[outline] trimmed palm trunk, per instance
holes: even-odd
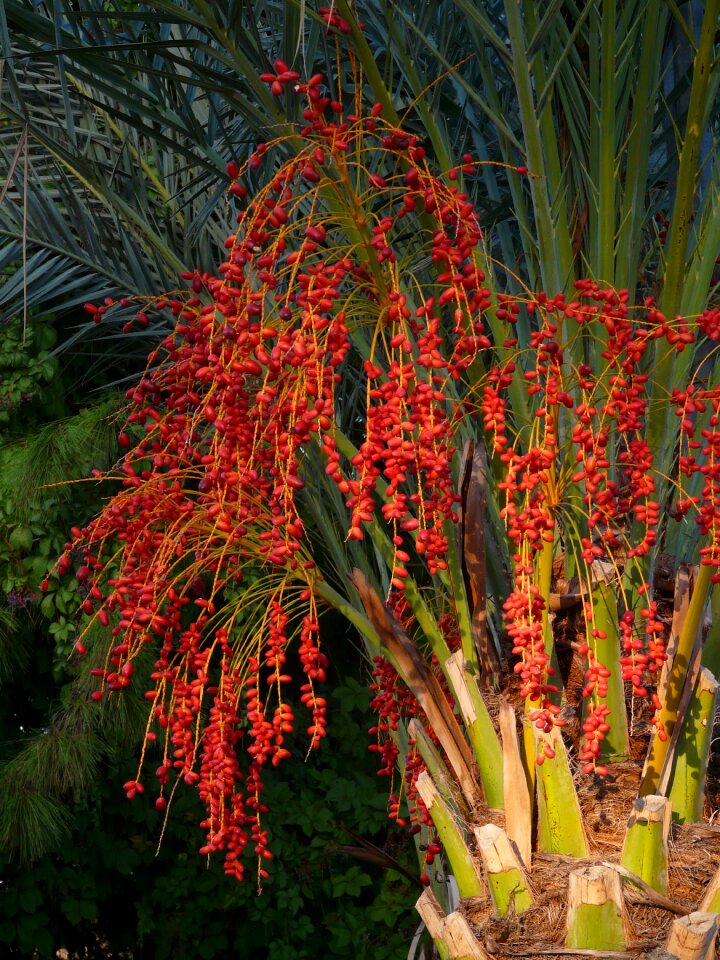
[[[590,866],[573,871],[570,875],[568,895],[568,911],[566,947],[585,950],[622,950],[625,946],[623,900],[620,877],[616,871],[606,866]]]
[[[639,798],[634,802],[632,814],[628,822],[622,853],[622,865],[634,873],[661,894],[666,894],[668,885],[668,842],[671,819],[671,804],[667,798],[655,795]]]
[[[483,865],[490,895],[493,901],[495,912],[498,917],[503,917],[512,909],[515,914],[519,914],[530,907],[533,901],[522,864],[503,829],[492,823],[475,829],[475,835]]]
[[[674,921],[665,948],[670,956],[678,960],[712,960],[718,927],[718,914],[697,912]]]

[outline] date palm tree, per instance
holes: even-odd
[[[562,949],[641,952],[652,942],[679,958],[709,955],[717,928],[720,877],[710,869],[689,883],[682,860],[714,798],[705,794],[717,689],[717,483],[716,261],[719,248],[716,90],[717,0],[683,11],[661,1],[498,4],[488,2],[284,4],[161,3],[141,12],[89,7],[79,16],[55,4],[53,21],[19,3],[4,4],[13,32],[9,86],[19,162],[42,142],[71,184],[83,181],[151,277],[129,289],[149,300],[119,299],[120,282],[90,311],[100,330],[117,323],[172,330],[153,353],[146,377],[131,391],[122,489],[59,562],[87,587],[90,622],[114,630],[96,698],[122,690],[154,648],[148,743],[162,743],[159,808],[176,775],[197,786],[208,807],[206,853],[225,850],[228,872],[242,876],[248,845],[262,879],[273,851],[263,824],[262,770],[287,759],[286,735],[296,722],[282,695],[292,673],[294,635],[311,749],[324,739],[326,657],[318,645],[319,615],[329,605],[355,625],[375,662],[378,750],[387,773],[399,762],[404,786],[391,797],[391,815],[410,824],[430,867],[418,908],[441,956],[474,957]],[[50,62],[66,120],[47,132],[20,77]],[[28,204],[15,172],[6,237],[27,247]],[[672,26],[689,56],[672,83],[667,45]],[[163,272],[180,266],[192,288],[166,295]],[[127,165],[127,197],[108,176],[108,156]],[[67,197],[52,207],[74,237]],[[245,587],[245,572],[260,563],[264,576]],[[220,229],[228,211],[239,219],[237,233]],[[125,785],[130,796],[146,788],[140,775]],[[447,898],[450,874],[461,899]]]

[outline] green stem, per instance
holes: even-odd
[[[504,792],[503,751],[497,734],[483,697],[478,687],[476,677],[468,671],[462,652],[459,651],[446,661],[446,676],[453,692],[455,701],[460,710],[478,766],[479,773],[487,804],[492,809],[504,809]]]
[[[700,904],[698,909],[703,912],[720,913],[720,866],[716,871],[713,877],[707,886],[703,899]]]
[[[409,603],[419,626],[430,643],[431,648],[444,672],[447,659],[450,655],[450,651],[442,633],[414,578],[408,577],[405,581],[405,596]],[[392,571],[394,559],[394,550],[391,540],[376,518],[367,524],[367,529],[373,542],[378,549],[389,570]],[[342,445],[338,443],[339,450]]]
[[[621,857],[622,866],[630,870],[661,894],[667,894],[668,872],[668,840],[671,818],[671,806],[667,798],[656,795],[652,795],[636,799],[628,824]]]
[[[421,723],[413,717],[408,724],[407,733],[409,740],[413,740],[441,797],[452,811],[456,820],[460,821],[461,811],[459,807],[464,803],[459,791],[453,791],[454,780],[439,751],[425,731]],[[467,814],[467,807],[462,811]]]
[[[597,218],[595,234],[594,267],[598,278],[614,285],[615,241],[615,145],[616,141],[615,40],[616,0],[602,0],[600,51],[600,109],[597,113],[597,140],[593,154],[597,154],[598,176]],[[604,366],[605,360],[598,360]]]
[[[417,787],[440,838],[457,883],[461,898],[482,896],[483,882],[468,846],[464,832],[450,808],[440,795],[431,777],[426,771],[418,776]]]
[[[457,543],[457,526],[449,521],[444,524],[444,531],[448,544],[447,560],[453,601],[460,634],[463,655],[471,672],[479,674],[479,663],[471,617],[461,565],[459,551]]]
[[[545,290],[557,292],[562,290],[568,277],[563,275],[563,266],[557,241],[557,235],[548,194],[548,186],[543,139],[534,100],[532,83],[521,14],[521,6],[518,0],[505,0],[505,8],[513,65],[513,75],[527,155],[527,165],[533,175],[530,180],[530,188],[535,216],[535,225],[540,253],[540,266],[543,285]]]
[[[677,747],[668,796],[672,804],[673,819],[679,822],[699,822],[702,818],[705,790],[705,784],[718,691],[718,684],[709,670],[703,669],[698,679],[688,711],[684,720]]]
[[[538,564],[538,574],[537,581],[540,594],[544,600],[544,605],[542,617],[545,653],[549,656],[549,668],[553,671],[549,678],[559,688],[557,693],[550,694],[550,699],[556,703],[560,703],[562,692],[562,682],[552,628],[549,617],[549,602],[552,584],[554,545],[553,541],[544,541]]]
[[[607,691],[605,695],[597,698],[598,702],[603,703],[609,708],[609,721],[610,729],[606,734],[603,744],[602,758],[612,761],[627,760],[629,748],[627,716],[624,687],[619,659],[620,647],[617,624],[618,620],[617,599],[613,585],[602,583],[596,586],[592,594],[593,619],[592,624],[595,629],[606,636],[598,636],[592,641],[596,662],[604,666],[611,672],[607,680]]]
[[[625,950],[625,935],[623,917],[623,901],[620,877],[617,872],[609,867],[597,865],[579,869],[572,872],[569,876],[567,933],[566,944],[567,949],[607,951]]]
[[[556,753],[554,759],[545,759],[537,773],[538,827],[538,848],[543,852],[585,858],[588,851],[578,799],[564,744],[558,728],[554,727],[551,734],[545,735],[536,733],[537,737],[544,736]]]
[[[480,854],[482,858],[488,883],[489,892],[494,905],[494,909],[496,917],[504,917],[512,910],[514,915],[518,915],[531,907],[533,902],[521,863],[512,848],[507,835],[503,829],[491,823],[475,829],[475,834]]]
[[[623,225],[619,232],[616,265],[616,285],[629,290],[631,303],[635,303],[635,290],[638,282],[640,258],[643,247],[641,240],[647,212],[645,201],[653,126],[655,121],[654,101],[662,55],[664,30],[667,17],[667,7],[658,0],[649,0],[646,6],[642,27],[641,49],[637,57],[637,81],[635,86],[628,138],[625,181],[619,223]]]
[[[416,908],[422,919],[428,932],[435,944],[436,951],[442,960],[478,960],[486,955],[464,915],[456,910],[446,915],[433,891],[428,887],[416,903]]]
[[[687,615],[682,629],[672,667],[668,679],[666,694],[658,718],[658,729],[663,730],[665,735],[663,739],[655,733],[652,740],[639,793],[641,797],[654,793],[657,789],[677,718],[680,700],[695,641],[701,622],[714,568],[709,565],[701,565],[691,598]]]
[[[705,641],[702,656],[702,666],[707,668],[712,673],[716,680],[720,680],[720,590],[714,584],[711,594],[711,612],[712,622]]]
[[[681,150],[674,205],[666,248],[667,262],[660,305],[662,312],[671,322],[680,310],[686,276],[686,255],[695,199],[698,159],[707,108],[707,93],[714,57],[714,48],[718,17],[720,13],[720,0],[706,0],[698,47],[695,56],[685,134]],[[648,433],[653,450],[661,450],[660,465],[662,470],[668,451],[673,449],[678,429],[668,404],[660,404],[651,418]],[[673,380],[672,371],[676,351],[667,349],[667,343],[658,340],[658,353],[656,359],[655,383],[658,389],[664,391]]]
[[[680,159],[673,212],[667,246],[667,265],[661,301],[661,308],[668,319],[672,319],[679,309],[685,277],[685,261],[694,203],[697,172],[697,164],[707,107],[706,97],[714,59],[714,48],[718,17],[720,13],[720,0],[705,0],[699,44],[695,56],[685,134]],[[668,382],[659,377],[661,383]]]

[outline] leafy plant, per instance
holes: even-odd
[[[225,156],[239,232],[226,238],[221,266],[183,264],[192,290],[151,297],[136,316],[157,331],[176,321],[133,391],[120,493],[73,541],[85,559],[66,553],[59,564],[91,589],[96,620],[116,632],[97,698],[129,686],[155,646],[149,737],[166,743],[159,783],[166,792],[172,775],[197,785],[207,808],[205,853],[225,849],[227,871],[241,876],[248,843],[264,877],[272,854],[264,824],[263,772],[292,755],[285,742],[296,720],[284,692],[291,677],[290,637],[297,634],[310,748],[326,737],[326,656],[318,647],[319,606],[331,605],[357,627],[377,665],[378,744],[386,773],[403,756],[409,813],[433,863],[437,829],[462,896],[477,896],[484,884],[468,829],[484,806],[502,809],[522,862],[496,837],[478,836],[495,914],[507,913],[509,871],[525,891],[532,841],[542,853],[585,858],[588,850],[570,757],[600,778],[632,753],[627,730],[653,725],[634,818],[620,868],[651,884],[643,864],[666,856],[668,794],[681,821],[698,815],[710,747],[700,728],[714,712],[715,683],[700,667],[717,669],[716,633],[701,629],[718,565],[715,448],[719,415],[714,344],[719,334],[712,286],[720,239],[713,211],[718,170],[704,144],[716,136],[716,1],[706,4],[696,28],[660,2],[563,4],[366,4],[361,25],[347,0],[310,11],[304,64],[271,29],[246,43],[254,61],[244,76],[255,101],[240,108],[252,151]],[[616,947],[625,941],[618,876],[601,872],[572,881],[567,943],[574,949],[596,948],[582,890],[585,879],[602,889]],[[211,40],[212,56],[239,49],[216,25],[232,21],[230,5],[209,16],[192,3],[141,22],[139,50],[157,24],[185,22]],[[474,931],[456,911],[446,917],[428,892],[419,906],[440,952],[478,953]],[[572,660],[583,678],[578,695],[560,681],[561,657],[550,614],[576,604],[581,617]],[[667,644],[656,583],[668,553],[678,612]],[[146,61],[116,69],[133,46],[120,44],[119,59],[103,68],[133,82],[153,75]],[[501,706],[502,731],[496,729],[484,683],[514,698],[517,714]],[[135,306],[112,298],[90,311],[102,328]],[[682,30],[689,66],[667,53],[670,23]],[[209,95],[213,79],[193,60],[188,72]],[[257,150],[258,103],[272,119]],[[243,591],[243,575],[261,563],[263,576]],[[163,63],[176,63],[167,41],[156,48]],[[125,783],[131,797],[146,787],[139,775]],[[471,196],[484,196],[488,233]],[[691,769],[692,797],[676,788]],[[75,67],[97,54],[81,44]],[[268,18],[295,5],[262,6]],[[399,789],[390,812],[404,820]]]

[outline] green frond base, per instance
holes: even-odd
[[[612,950],[623,950],[625,946],[625,939],[622,915],[614,902],[610,901],[603,904],[582,904],[572,909],[568,919],[568,933],[566,943],[568,949],[611,951]]]
[[[665,798],[650,796],[636,801],[634,812],[630,818],[623,847],[621,865],[630,870],[661,894],[666,895],[668,890],[668,851],[667,842],[670,819],[670,807]],[[650,807],[649,811],[644,808],[646,800]]]
[[[718,890],[711,899],[709,905],[703,908],[707,911],[705,912],[716,913],[720,913],[720,890]]]
[[[481,896],[485,890],[483,880],[466,841],[463,830],[454,817],[453,812],[440,795],[427,772],[423,772],[418,779],[417,788],[425,804],[442,843],[453,874],[457,883],[460,896],[464,898]]]
[[[579,868],[571,872],[568,879],[568,911],[566,945],[568,949],[589,950],[623,950],[625,945],[625,935],[623,913],[623,893],[619,874],[609,866],[598,864]]]
[[[626,761],[629,753],[628,726],[624,686],[619,658],[620,644],[617,625],[618,621],[617,597],[614,584],[599,583],[592,592],[593,622],[598,631],[606,635],[593,641],[597,660],[611,672],[607,680],[607,694],[599,700],[606,704],[610,712],[608,720],[610,728],[603,742],[602,759],[612,762]]]
[[[447,659],[445,666],[447,676],[452,688],[464,722],[477,764],[481,784],[485,793],[486,801],[490,809],[504,810],[503,750],[500,741],[476,678],[462,652],[459,651]]]
[[[713,721],[717,703],[718,685],[708,669],[703,669],[686,715],[678,741],[668,796],[672,804],[672,817],[675,822],[699,822],[702,818],[705,789],[705,782],[712,736]]]
[[[589,854],[579,804],[562,737],[555,727],[549,739],[555,752],[554,759],[545,761],[537,771],[538,825],[537,829],[538,849],[542,852],[585,858]]]
[[[519,915],[534,904],[530,893],[520,872],[516,868],[500,872],[487,874],[489,890],[494,905],[496,916],[503,917],[511,911]]]

